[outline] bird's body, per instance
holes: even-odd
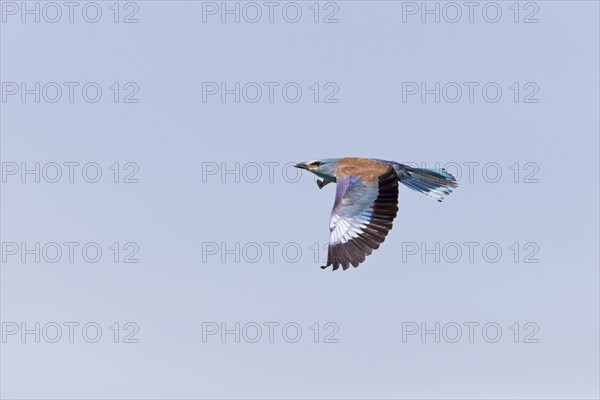
[[[333,270],[337,270],[340,266],[345,270],[351,265],[356,267],[383,242],[389,231],[398,210],[398,181],[411,188],[441,202],[444,195],[450,194],[457,185],[455,178],[445,171],[410,167],[393,161],[363,158],[331,158],[297,164],[296,167],[308,170],[324,180],[317,182],[319,189],[332,182],[337,183],[336,196],[330,220],[330,235],[327,265],[322,268],[333,266]]]

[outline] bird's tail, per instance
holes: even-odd
[[[444,199],[444,195],[449,195],[458,184],[454,176],[449,173],[444,169],[437,169],[415,168],[401,164],[398,173],[399,181],[408,187],[440,202]]]

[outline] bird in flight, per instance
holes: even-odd
[[[363,158],[331,158],[298,163],[295,167],[307,170],[323,179],[316,182],[320,189],[332,182],[337,183],[335,200],[330,219],[330,233],[327,262],[323,269],[332,266],[335,271],[341,266],[345,271],[351,265],[355,268],[382,243],[390,230],[398,210],[398,182],[439,202],[457,186],[456,178],[443,169],[414,168],[397,162]]]

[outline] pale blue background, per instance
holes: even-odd
[[[401,3],[340,1],[339,24],[287,23],[231,24],[201,23],[201,2],[140,2],[139,24],[113,24],[108,17],[98,24],[2,23],[1,81],[63,81],[138,82],[140,104],[84,103],[36,104],[2,103],[1,161],[95,161],[105,165],[133,160],[140,165],[139,184],[21,184],[14,181],[2,185],[2,241],[138,242],[140,264],[115,264],[108,258],[97,264],[43,264],[11,262],[1,265],[2,321],[98,321],[104,328],[115,321],[139,323],[139,344],[21,343],[13,340],[1,345],[2,398],[599,398],[598,291],[598,131],[598,2],[539,1],[538,24],[513,24],[508,15],[499,23],[401,23]],[[538,184],[465,182],[441,205],[401,188],[399,215],[387,242],[358,269],[339,273],[324,272],[308,256],[298,263],[201,262],[201,242],[297,242],[305,246],[327,240],[329,214],[334,195],[333,184],[320,191],[308,175],[293,185],[284,181],[248,183],[201,182],[201,162],[286,162],[338,156],[358,156],[420,162],[499,162],[505,169],[516,161],[539,163]],[[288,103],[201,103],[202,81],[259,81],[338,82],[340,104]],[[462,81],[538,82],[540,104],[513,104],[507,92],[500,103],[401,103],[402,81]],[[339,323],[338,344],[291,343],[201,343],[201,322],[296,321],[306,328],[315,321]],[[535,321],[540,327],[538,344],[513,344],[509,336],[497,343],[401,343],[401,322],[498,321],[505,328],[516,322]],[[429,242],[538,242],[539,264],[516,264],[508,256],[498,263],[401,263],[401,242]]]

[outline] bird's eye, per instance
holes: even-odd
[[[321,165],[321,162],[320,161],[316,161],[312,163],[313,166],[317,166],[317,167]]]

